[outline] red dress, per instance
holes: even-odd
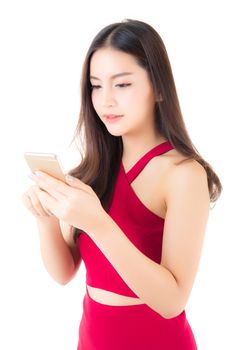
[[[175,318],[166,319],[145,304],[111,306],[94,301],[86,291],[83,301],[83,313],[79,328],[79,337],[78,350],[176,350],[196,350],[197,348],[193,333],[187,320],[185,310]],[[130,185],[137,176],[152,158],[173,149],[172,145],[167,141],[158,145],[149,151],[126,173],[121,161],[118,173],[110,207],[108,213],[113,219],[132,243],[144,254],[155,262],[160,263],[161,259],[164,219],[154,213],[141,202]],[[131,297],[138,297],[128,286],[98,247],[86,233],[82,232],[78,238],[79,249],[86,268],[86,283],[91,286]]]

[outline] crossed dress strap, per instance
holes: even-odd
[[[156,146],[150,150],[138,160],[134,166],[128,171],[126,175],[129,183],[131,183],[138,175],[144,168],[149,161],[156,156],[160,155],[174,148],[169,141],[166,141]]]

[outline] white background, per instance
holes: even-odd
[[[49,276],[42,263],[34,217],[21,204],[21,195],[32,183],[28,177],[29,171],[23,157],[24,151],[56,152],[67,170],[80,162],[78,151],[73,147],[69,147],[77,121],[79,109],[79,84],[82,62],[92,39],[101,28],[113,22],[128,18],[146,21],[156,29],[163,39],[169,55],[185,122],[191,138],[199,152],[211,164],[223,183],[224,189],[221,197],[210,214],[199,269],[191,296],[186,308],[187,316],[195,335],[199,350],[224,350],[233,349],[232,332],[232,270],[232,208],[230,204],[232,193],[231,177],[232,147],[232,36],[232,14],[230,10],[230,1],[143,1],[138,3],[134,1],[105,1],[87,2],[79,1],[26,0],[16,1],[1,1],[0,10],[0,121],[0,165],[1,221],[0,244],[0,348],[4,350],[12,349],[37,350],[75,350],[78,342],[78,329],[82,311],[82,302],[85,291],[85,272],[83,264],[77,276],[67,286],[60,286]]]

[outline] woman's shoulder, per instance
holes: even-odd
[[[171,188],[179,184],[181,185],[185,182],[189,182],[191,187],[191,183],[196,183],[196,185],[200,184],[200,186],[207,185],[207,174],[204,168],[197,160],[188,158],[175,149],[174,149],[169,152],[169,154],[165,154],[162,160],[163,165],[166,169],[166,177],[164,177],[164,181],[166,185],[167,191],[171,190]]]
[[[203,166],[197,160],[188,158],[189,157],[185,156],[180,152],[174,149],[172,149],[166,160],[166,157],[165,160],[170,167],[170,171],[175,172],[177,172],[186,174],[195,172],[197,175],[204,174],[206,175],[206,172]]]
[[[203,166],[197,161],[195,159],[191,159],[184,155],[176,149],[173,149],[161,155],[160,158],[161,166],[165,168],[169,173],[176,171],[188,171],[188,169],[193,170],[199,171],[201,172],[205,172],[205,170]]]
[[[150,160],[136,183],[132,185],[134,190],[152,211],[161,217],[165,217],[168,205],[168,195],[170,196],[172,190],[177,196],[177,192],[174,192],[174,189],[180,187],[181,183],[189,178],[190,182],[194,183],[194,179],[190,180],[192,176],[197,181],[205,181],[204,176],[200,176],[200,173],[204,175],[205,169],[195,160],[189,159],[175,149],[173,149],[165,153],[155,157]],[[199,184],[195,184],[195,188],[199,188]]]
[[[158,182],[161,186],[168,184],[172,181],[176,181],[176,177],[183,176],[190,174],[196,176],[202,175],[206,176],[206,172],[203,166],[198,162],[194,159],[191,159],[185,156],[180,152],[175,149],[172,149],[167,152],[153,158],[149,162],[146,167],[148,170],[148,175],[152,177],[155,180],[152,182]]]
[[[163,187],[163,191],[168,192],[172,187],[176,186],[177,182],[181,182],[187,180],[191,182],[195,180],[203,184],[207,182],[207,174],[204,168],[197,160],[189,158],[185,156],[180,152],[175,149],[173,149],[155,158],[151,165],[154,169],[155,172],[158,168],[160,169],[159,174],[160,183]]]

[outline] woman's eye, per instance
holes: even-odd
[[[132,85],[129,83],[124,83],[122,84],[117,84],[116,86],[122,87],[126,87]]]
[[[99,85],[91,85],[91,89],[98,89],[102,86]]]
[[[121,84],[116,84],[116,87],[120,86],[118,87],[122,88],[132,85],[129,83],[123,83]],[[91,85],[91,89],[93,90],[94,89],[99,89],[102,87],[99,85]]]

